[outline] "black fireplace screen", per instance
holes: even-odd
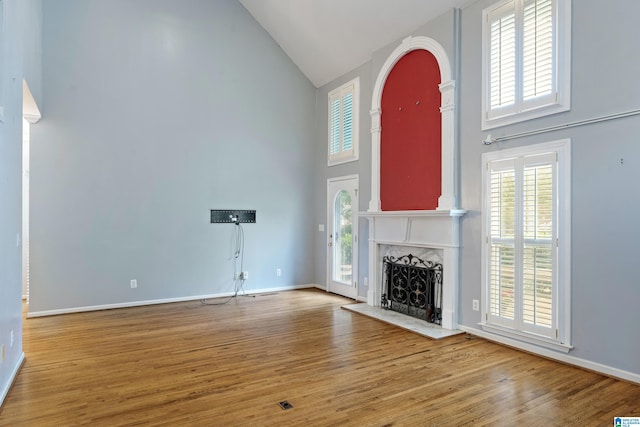
[[[387,256],[383,257],[383,292],[381,304],[383,308],[406,314],[410,316],[426,320],[428,322],[440,325],[442,317],[442,264],[423,260],[409,254],[399,257]]]

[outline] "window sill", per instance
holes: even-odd
[[[526,343],[565,353],[569,353],[573,348],[573,346],[544,337],[515,330],[495,325],[490,325],[483,322],[479,324],[483,330],[489,333],[520,341]]]
[[[358,161],[360,157],[356,156],[350,156],[346,157],[335,157],[329,160],[328,162],[328,166],[333,166],[346,163]]]
[[[482,120],[481,130],[485,131],[496,128],[518,123],[559,113],[569,111],[571,106],[567,103],[566,104],[558,103],[554,103],[544,106],[535,107],[531,109],[486,119]]]

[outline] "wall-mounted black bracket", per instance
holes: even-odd
[[[217,210],[211,209],[211,223],[256,223],[256,210]]]

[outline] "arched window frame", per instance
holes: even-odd
[[[382,129],[381,124],[381,104],[384,85],[391,71],[397,62],[405,55],[414,50],[423,49],[433,54],[439,66],[441,79],[439,87],[441,93],[442,139],[442,156],[441,163],[442,167],[441,194],[439,198],[437,210],[457,210],[458,203],[454,188],[455,178],[455,146],[454,142],[455,130],[455,82],[452,78],[451,66],[445,49],[435,40],[424,36],[409,36],[394,50],[383,65],[376,80],[373,90],[371,111],[372,160],[371,199],[369,205],[369,212],[381,212],[380,191],[380,142]]]

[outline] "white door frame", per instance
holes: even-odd
[[[30,163],[31,129],[30,125],[38,123],[41,118],[41,113],[25,79],[22,80],[23,101],[23,116],[25,129],[23,129],[23,182],[22,195],[23,199],[22,214],[22,221],[23,225],[22,230],[22,295],[29,304],[29,298],[30,288],[29,284],[30,278],[29,274],[30,264],[30,196]]]
[[[30,235],[29,231],[30,205],[30,170],[30,123],[25,119],[23,119],[23,156],[22,160],[23,164],[22,171],[22,298],[28,302],[29,298],[29,251]]]
[[[327,179],[327,222],[326,239],[327,243],[326,250],[326,271],[327,279],[326,288],[327,292],[337,293],[350,298],[357,299],[358,295],[358,241],[359,181],[359,174],[344,176]],[[334,215],[334,197],[332,197],[332,187],[342,182],[352,187],[355,191],[352,197],[352,283],[351,287],[341,285],[333,281],[332,260],[332,248],[333,240],[331,237],[334,231],[333,217]],[[335,190],[335,195],[339,192]]]

